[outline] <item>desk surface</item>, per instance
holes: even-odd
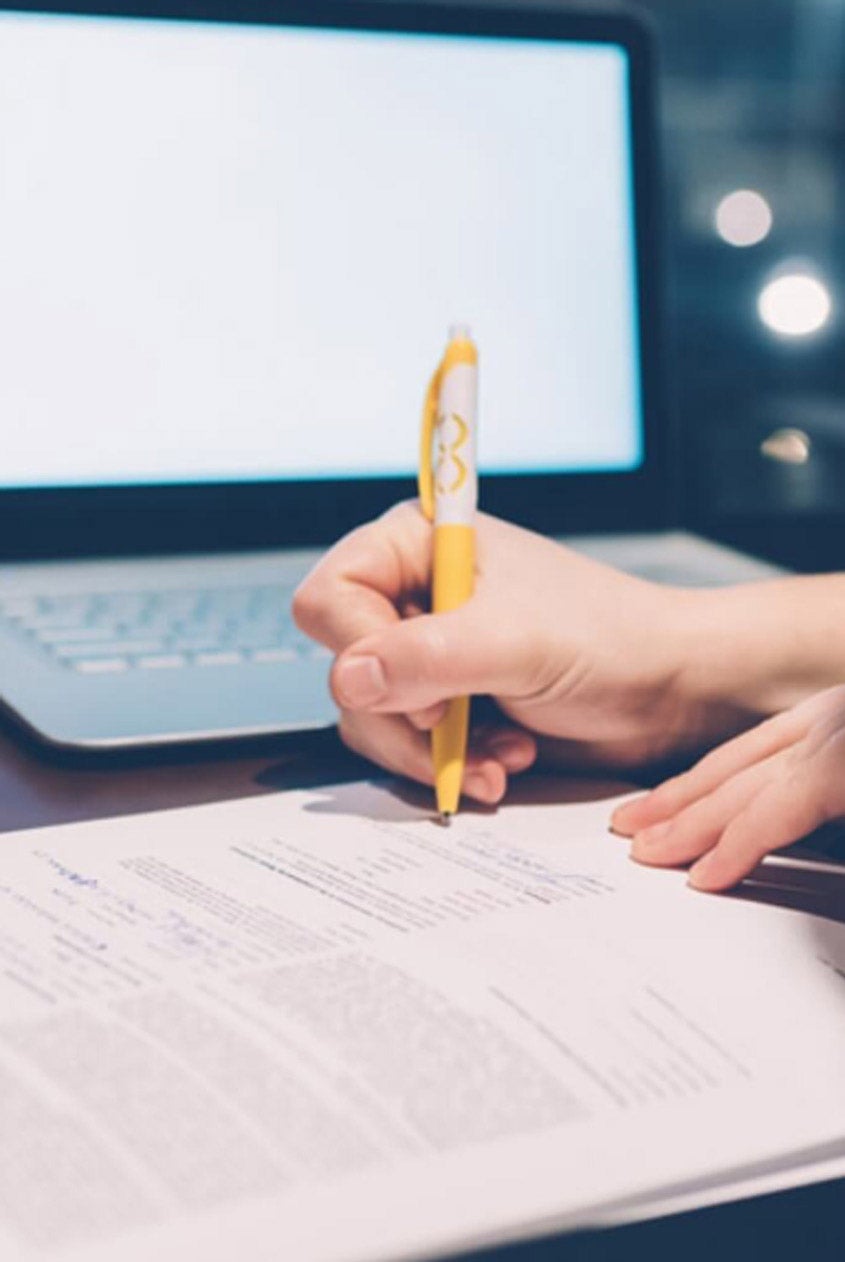
[[[10,720],[0,716],[0,832],[228,800],[289,788],[354,778],[366,773],[366,764],[343,748],[333,729],[244,742],[131,753],[111,753],[97,756],[69,754],[45,750],[19,732]]]
[[[344,750],[332,730],[280,737],[255,743],[93,759],[44,754],[5,720],[0,720],[0,832],[237,798],[282,789],[354,778],[363,774],[367,765]],[[590,1232],[473,1253],[471,1262],[639,1262],[712,1261],[714,1256],[751,1260],[845,1258],[845,1179],[727,1205],[600,1232]]]

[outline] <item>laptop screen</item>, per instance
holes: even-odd
[[[469,322],[480,351],[480,462],[487,473],[633,470],[643,459],[627,54],[611,44],[3,12],[0,16],[0,340],[0,411],[5,429],[0,483],[9,488],[398,476],[413,470],[423,392],[452,322]]]

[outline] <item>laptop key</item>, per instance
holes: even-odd
[[[204,636],[176,636],[169,641],[166,646],[168,650],[173,652],[191,654],[215,652],[219,649],[220,645],[219,639],[206,635]]]
[[[63,609],[59,609],[19,619],[20,624],[23,629],[41,636],[45,631],[60,631],[86,628],[89,624],[86,614]]]
[[[157,653],[163,649],[161,642],[153,640],[147,641],[110,640],[103,642],[64,644],[55,644],[50,646],[55,655],[64,660],[101,659],[105,658],[132,657]]]
[[[251,654],[251,660],[257,663],[273,663],[294,661],[298,659],[298,655],[296,651],[289,647],[274,647],[254,650]]]
[[[207,652],[198,653],[194,660],[198,666],[206,667],[239,665],[243,660],[242,655],[237,651],[225,651]]]
[[[291,662],[324,650],[316,649],[293,625],[288,614],[292,589],[288,584],[263,584],[253,587],[76,593],[0,598],[0,614],[65,666],[89,674],[138,669],[151,671],[235,666],[247,661],[264,664]]]
[[[125,658],[106,658],[81,659],[71,663],[74,670],[81,673],[90,674],[98,674],[117,673],[125,671],[129,668],[129,664]]]
[[[41,643],[47,645],[76,644],[101,641],[113,640],[118,629],[113,625],[105,624],[101,625],[56,628],[52,627],[35,629],[34,634]]]

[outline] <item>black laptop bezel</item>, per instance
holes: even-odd
[[[329,0],[290,3],[282,0],[83,0],[79,3],[2,3],[0,10],[278,25],[584,41],[616,44],[628,51],[630,75],[634,202],[645,460],[635,471],[488,475],[482,480],[481,507],[550,534],[660,528],[672,517],[670,429],[662,390],[661,283],[658,248],[661,237],[657,192],[655,84],[652,41],[640,18],[625,12],[576,11],[558,8],[407,4]],[[0,556],[11,559],[100,555],[128,555],[326,544],[415,490],[411,478],[349,479],[17,489],[0,489]],[[415,450],[417,417],[409,417],[409,453]]]

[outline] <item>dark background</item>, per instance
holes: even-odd
[[[802,569],[845,568],[845,0],[642,0],[637,7],[650,16],[658,38],[661,64],[661,109],[669,283],[668,305],[674,392],[684,459],[685,515],[698,529],[750,546]],[[827,287],[833,304],[829,322],[816,334],[784,339],[767,328],[757,313],[757,295],[774,273],[791,268],[813,272]],[[758,190],[771,205],[772,225],[769,235],[757,245],[739,249],[722,240],[714,227],[715,210],[723,196],[742,187]]]

